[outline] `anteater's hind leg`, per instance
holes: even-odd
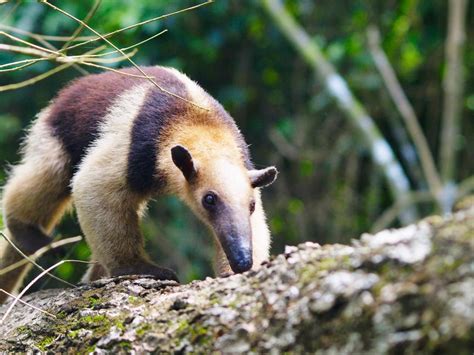
[[[68,187],[70,176],[68,160],[60,143],[52,136],[44,118],[40,117],[31,130],[26,142],[23,152],[23,158],[19,165],[13,167],[11,174],[4,189],[2,198],[5,233],[22,252],[28,255],[34,252],[51,241],[48,235],[59,221],[70,202],[70,192]],[[18,268],[0,276],[0,288],[10,292],[14,291],[20,285],[23,278],[31,265]],[[21,260],[22,256],[3,239],[0,243],[0,270],[9,265]],[[0,294],[0,303],[6,297]]]

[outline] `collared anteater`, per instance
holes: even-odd
[[[92,251],[92,259],[98,262],[87,272],[86,279],[92,280],[102,276],[114,276],[132,274],[148,274],[160,279],[177,279],[173,271],[156,265],[150,261],[144,250],[144,244],[139,225],[145,207],[150,198],[167,194],[178,195],[210,229],[215,237],[217,249],[216,272],[220,275],[233,271],[239,273],[258,266],[269,257],[270,237],[261,201],[259,188],[272,183],[278,174],[274,167],[257,170],[252,166],[247,145],[233,119],[219,103],[188,77],[174,69],[162,67],[142,67],[143,71],[156,82],[144,78],[136,68],[87,76],[77,80],[62,90],[49,106],[41,112],[31,128],[23,146],[21,163],[13,167],[3,193],[3,206],[5,233],[25,254],[31,254],[51,241],[49,235],[72,201],[76,209],[81,228]],[[28,267],[20,267],[0,277],[0,287],[12,292],[21,282]],[[0,269],[23,258],[10,246],[6,244],[1,253]]]

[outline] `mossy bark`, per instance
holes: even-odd
[[[114,352],[201,352],[218,351],[226,353],[245,352],[265,353],[269,351],[280,352],[358,353],[362,352],[385,353],[444,353],[471,354],[474,347],[474,208],[465,205],[463,210],[445,218],[432,217],[398,230],[383,231],[375,235],[364,235],[351,245],[319,245],[311,243],[289,248],[259,270],[220,279],[208,279],[184,285],[144,278],[123,278],[103,280],[74,289],[42,291],[25,297],[26,301],[57,315],[56,320],[22,305],[17,305],[4,324],[0,324],[0,352],[27,351]],[[5,313],[8,305],[0,307],[0,315]]]

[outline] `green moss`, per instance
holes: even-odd
[[[151,330],[151,326],[149,324],[145,324],[136,330],[136,335],[141,337],[142,336],[150,330]]]
[[[116,320],[114,324],[117,328],[123,332],[125,330],[125,326],[123,322],[120,320]]]
[[[17,333],[20,334],[25,334],[29,336],[33,335],[32,334],[32,330],[28,327],[24,325],[25,326],[21,326],[17,328],[16,329]]]
[[[85,352],[85,353],[90,354],[88,353],[92,353],[94,352],[96,348],[96,344],[94,344],[88,347],[87,348]]]
[[[208,330],[204,327],[200,325],[197,324],[191,327],[190,326],[191,339],[192,343],[195,343],[206,344],[209,342],[210,338],[208,334]]]
[[[135,296],[129,296],[128,298],[128,302],[133,305],[137,306],[142,304],[143,302],[144,301],[140,298]]]
[[[93,325],[95,325],[98,323],[102,324],[105,323],[109,323],[109,322],[108,318],[104,315],[98,314],[99,315],[86,316],[81,318],[81,322]]]
[[[42,351],[45,351],[47,346],[48,346],[54,342],[54,337],[50,336],[46,336],[46,337],[41,340],[41,341],[36,344],[36,347]]]
[[[78,334],[79,334],[79,330],[71,330],[73,331],[69,331],[67,334],[69,338],[73,339],[77,338]]]
[[[122,341],[118,343],[117,342],[117,346],[122,350],[129,351],[132,349],[132,345],[130,341]]]
[[[209,343],[211,339],[208,329],[197,323],[190,323],[186,320],[181,320],[178,325],[176,333],[178,334],[177,338],[179,339],[188,338],[192,344],[198,344],[205,345]]]
[[[67,312],[61,311],[57,313],[56,316],[58,319],[62,319],[66,318],[67,314],[65,313]]]
[[[83,317],[75,323],[69,324],[69,329],[88,329],[93,331],[93,338],[99,338],[104,335],[108,333],[113,324],[111,320],[104,315],[99,314],[97,315],[87,316]]]
[[[88,301],[89,305],[90,308],[94,308],[102,303],[102,302],[101,298],[92,297],[88,297]]]

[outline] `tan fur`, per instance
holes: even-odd
[[[200,216],[204,223],[207,223],[201,204],[196,202],[206,189],[210,187],[221,192],[225,199],[234,206],[239,206],[243,209],[248,209],[248,202],[252,193],[256,204],[255,211],[251,217],[253,253],[254,260],[253,269],[258,268],[261,263],[268,260],[270,247],[270,234],[266,222],[259,189],[252,190],[249,185],[248,173],[243,163],[240,148],[235,144],[234,134],[223,125],[214,127],[204,125],[184,123],[173,127],[171,132],[167,132],[167,139],[162,142],[159,159],[162,169],[161,173],[167,177],[168,187],[168,192],[176,194],[192,208],[196,215]],[[200,178],[197,184],[192,189],[171,159],[170,148],[178,144],[185,146],[190,152],[200,172]],[[232,272],[226,257],[220,245],[216,239],[216,263],[215,268],[218,275],[224,275]]]

